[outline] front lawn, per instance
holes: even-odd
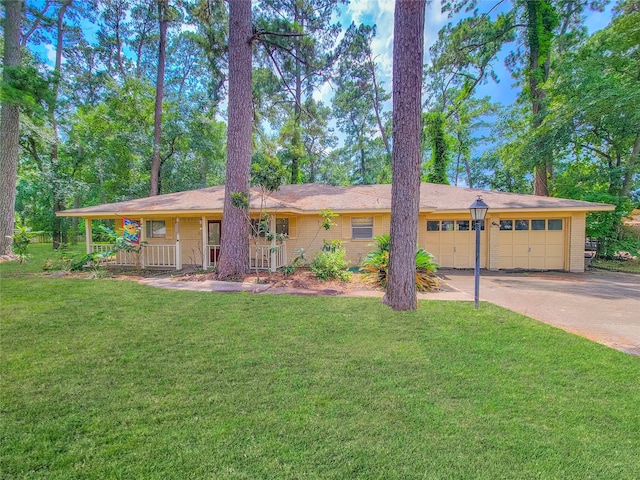
[[[423,302],[417,312],[394,313],[376,299],[301,297],[158,290],[129,281],[72,279],[16,276],[0,265],[1,349],[0,478],[231,478],[368,478],[581,478],[636,479],[640,468],[640,360],[486,303],[476,312],[471,303]]]

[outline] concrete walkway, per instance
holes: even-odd
[[[480,301],[487,301],[625,352],[640,356],[640,275],[592,270],[581,274],[572,274],[561,272],[530,272],[526,273],[482,272],[480,288]],[[440,270],[449,286],[473,299],[474,291],[474,272]]]
[[[640,356],[640,276],[600,271],[590,271],[583,274],[573,274],[557,272],[499,273],[482,271],[479,300],[492,303],[628,353]],[[382,297],[383,291],[349,291],[344,293],[334,290],[311,290],[273,287],[269,284],[244,283],[207,280],[203,281],[182,281],[168,277],[141,278],[140,283],[161,288],[215,292],[243,292],[275,294]],[[473,270],[442,270],[438,271],[445,281],[448,287],[442,292],[417,294],[420,300],[447,300],[474,301],[474,281]]]

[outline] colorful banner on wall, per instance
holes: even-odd
[[[124,240],[132,244],[140,244],[140,224],[138,221],[126,218],[123,218],[123,236]]]

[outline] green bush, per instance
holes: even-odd
[[[16,222],[14,230],[12,249],[21,263],[25,263],[30,257],[28,253],[28,248],[32,240],[37,236],[37,232],[32,232],[32,229],[23,224]]]
[[[384,234],[379,236],[375,237],[376,245],[376,249],[368,254],[363,264],[362,270],[365,271],[365,276],[371,281],[386,289],[387,282],[389,259],[390,234]],[[433,255],[423,249],[419,249],[416,253],[416,289],[419,291],[432,291],[436,289],[440,286],[440,280],[434,275],[439,265],[435,263]]]
[[[342,281],[347,281],[351,278],[351,273],[348,268],[350,262],[345,259],[346,252],[341,241],[334,240],[330,242],[324,242],[322,251],[317,253],[311,265],[311,270],[317,278],[325,280],[334,279],[338,279]]]

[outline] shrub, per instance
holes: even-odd
[[[379,236],[375,237],[376,245],[376,249],[368,254],[363,264],[363,268],[365,275],[368,279],[386,289],[389,260],[390,234],[384,234]],[[433,255],[423,249],[419,249],[416,253],[416,289],[419,291],[432,291],[436,289],[440,286],[440,280],[434,275],[439,265],[435,263]]]
[[[345,259],[346,252],[341,241],[334,240],[330,242],[324,242],[322,251],[317,253],[311,265],[311,270],[317,278],[325,280],[334,279],[338,279],[342,281],[347,281],[351,278],[351,273],[348,269],[349,261]]]
[[[23,224],[16,222],[14,231],[12,248],[21,263],[25,263],[31,257],[28,253],[28,248],[33,238],[37,237],[37,233],[32,232],[30,228]]]

